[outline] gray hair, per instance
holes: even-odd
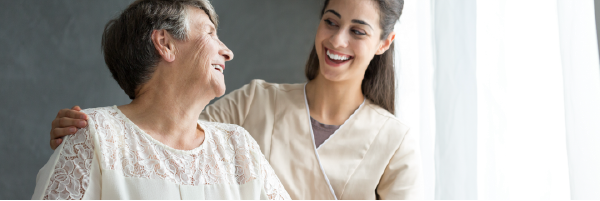
[[[116,18],[108,22],[104,30],[102,38],[102,49],[105,61],[113,77],[130,98],[134,100],[136,91],[139,87],[150,79],[161,57],[155,48],[150,36],[154,30],[165,30],[178,40],[187,40],[190,28],[188,17],[189,8],[197,8],[203,10],[215,26],[218,27],[218,17],[214,9],[208,0],[138,0],[134,2]]]

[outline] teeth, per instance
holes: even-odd
[[[223,68],[219,65],[212,65],[213,67],[214,68],[222,73],[223,73]]]
[[[343,60],[341,61],[347,60],[350,58],[346,56],[337,55],[332,53],[328,50],[327,51],[327,55],[328,55],[330,59],[335,60]]]

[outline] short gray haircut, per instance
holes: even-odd
[[[105,61],[113,77],[129,97],[134,100],[136,91],[139,87],[150,79],[161,57],[155,48],[150,36],[154,30],[165,30],[178,40],[188,40],[189,27],[188,12],[190,8],[197,8],[203,10],[215,26],[218,27],[218,17],[214,9],[208,0],[137,0],[130,5],[116,18],[108,22],[104,30],[102,38],[102,49]]]

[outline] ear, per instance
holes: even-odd
[[[380,43],[380,46],[376,53],[376,55],[381,55],[387,51],[393,42],[395,38],[396,35],[395,32],[392,31],[390,34],[388,34],[387,38]]]
[[[165,61],[169,62],[173,62],[175,59],[175,53],[176,51],[174,41],[175,41],[173,37],[165,30],[153,30],[151,36],[151,40],[153,43],[155,48],[160,55]]]

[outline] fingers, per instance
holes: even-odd
[[[61,109],[58,113],[56,117],[58,118],[63,117],[67,117],[75,119],[80,119],[87,120],[87,116],[85,113],[81,112],[81,108],[78,107],[80,106],[75,106],[71,109]]]
[[[59,111],[56,117],[52,122],[52,124],[50,145],[52,149],[56,149],[63,141],[61,138],[67,135],[75,134],[77,132],[77,128],[83,128],[87,126],[87,116],[85,113],[81,112],[81,108],[79,106],[75,106],[70,109],[63,109]]]
[[[62,143],[62,139],[58,138],[60,139],[54,139],[50,141],[50,145],[53,150],[54,150]]]
[[[69,135],[75,134],[77,131],[78,130],[74,127],[68,127],[66,128],[53,128],[51,132],[51,136],[50,145],[53,150],[57,148],[62,142],[63,141],[62,137]]]
[[[87,121],[78,119],[75,119],[67,117],[63,117],[61,118],[57,118],[53,120],[52,125],[52,129],[61,128],[71,127],[71,126],[79,128],[85,128],[87,125]]]
[[[51,133],[51,140],[53,140],[64,137],[64,136],[74,134],[78,131],[77,130],[75,127],[67,127],[65,128],[54,128]]]
[[[79,116],[79,118],[82,119],[87,120],[88,117],[86,116],[88,115],[82,112],[78,113],[74,113],[73,115],[77,116],[78,114]],[[77,111],[78,111],[78,112],[82,110],[79,106],[75,106],[71,109]]]

